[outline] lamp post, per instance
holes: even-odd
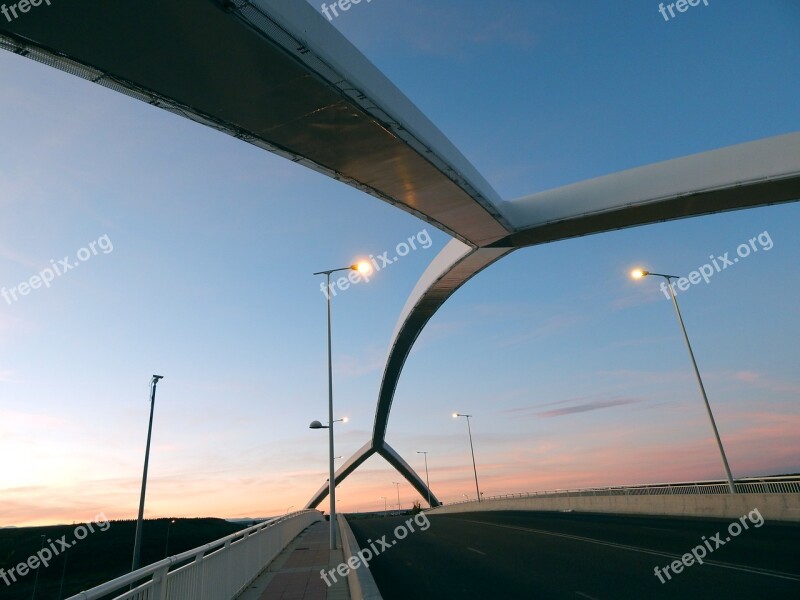
[[[333,430],[333,424],[336,422],[347,422],[347,417],[330,421],[328,425],[324,425],[319,421],[312,421],[309,426],[310,429],[329,429],[329,485],[330,507],[329,513],[330,521],[330,550],[336,549],[336,535],[335,524],[336,510],[335,497],[334,458],[333,453],[334,449]]]
[[[384,515],[387,511],[387,498],[384,496],[379,497],[384,500]]]
[[[156,392],[156,388],[159,381],[163,376],[153,374],[151,382],[151,393],[150,402],[151,404],[149,422],[144,465],[139,507],[136,530],[132,566],[131,570],[135,571],[139,568],[141,549],[144,510],[149,459]]]
[[[176,523],[176,520],[172,519],[168,522],[166,537],[165,550],[165,558],[169,556],[169,541],[170,537],[171,525]]]
[[[425,459],[426,480],[426,484],[428,489],[428,498],[429,508],[432,508],[431,503],[431,493],[429,481],[428,470],[427,457],[428,451],[417,451],[418,454],[423,454]]]
[[[294,507],[294,505],[290,505],[289,508],[288,506],[285,512],[285,515],[287,515],[290,509]]]
[[[36,600],[35,599],[38,583],[39,570],[37,569],[35,577],[32,595],[32,600]],[[41,534],[41,540],[40,557],[41,555],[41,550],[43,549],[45,541],[45,534]]]
[[[68,552],[63,553],[64,559],[62,565],[62,571],[60,583],[58,600],[63,600],[63,591],[67,564]]]
[[[331,330],[331,290],[330,277],[332,273],[349,270],[354,270],[365,275],[371,271],[371,266],[368,262],[365,261],[346,267],[317,272],[313,275],[326,275],[326,287],[324,291],[327,302],[327,341],[328,363],[328,382],[329,396],[328,411],[329,433],[329,485],[330,507],[330,550],[336,549],[335,516],[335,489],[334,466],[333,460],[334,454],[333,421],[332,353]]]
[[[469,438],[472,457],[473,466],[476,488],[476,497],[478,502],[481,502],[481,497],[478,484],[478,480],[475,460],[474,453],[474,449],[472,440],[470,422],[470,418],[472,418],[472,415],[458,413],[454,413],[453,416],[455,418],[462,417],[466,417],[467,421]]]
[[[662,277],[666,280],[666,286],[669,290],[670,295],[676,312],[677,317],[693,367],[699,387],[714,435],[721,457],[726,475],[727,480],[730,493],[736,494],[735,485],[722,443],[698,368],[695,358],[681,314],[673,288],[671,284],[671,279],[677,279],[677,276],[654,273],[640,269],[634,269],[630,275],[635,279],[639,279],[650,275]]]
[[[391,483],[397,486],[397,497],[398,503],[397,501],[398,511],[398,516],[400,513],[401,508],[399,490],[400,483],[398,482],[393,482]]]

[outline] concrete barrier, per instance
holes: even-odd
[[[484,511],[562,511],[695,517],[738,518],[757,507],[766,521],[779,521],[800,522],[800,493],[763,494],[759,493],[736,494],[631,495],[539,497],[535,496],[519,498],[490,499],[479,502],[474,501],[442,506],[425,512],[430,515]]]
[[[348,573],[348,585],[350,589],[350,600],[383,600],[375,581],[368,567],[361,564],[357,568],[351,569]],[[360,549],[353,533],[345,517],[341,513],[337,515],[337,519],[345,562],[356,556]]]

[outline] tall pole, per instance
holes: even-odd
[[[68,553],[64,552],[64,559],[62,565],[62,572],[58,600],[63,600],[63,592],[67,563]]]
[[[337,548],[336,539],[335,473],[334,466],[334,429],[333,406],[332,365],[331,298],[331,291],[330,277],[332,273],[341,271],[354,270],[364,273],[368,271],[369,265],[365,262],[346,267],[317,272],[313,275],[325,274],[326,278],[326,287],[324,292],[327,300],[327,330],[328,364],[329,412],[328,426],[329,430],[329,474],[330,522],[330,549],[333,550]]]
[[[156,392],[157,382],[164,377],[154,374],[151,383],[151,396],[150,401],[151,405],[147,439],[140,500],[135,539],[134,551],[131,571],[135,571],[139,568],[143,525],[143,520],[149,459]]]
[[[384,500],[384,513],[388,512],[387,511],[387,499],[386,497],[382,497],[380,498]]]
[[[678,320],[692,363],[698,384],[722,460],[728,484],[729,490],[732,494],[736,493],[735,487],[732,475],[710,405],[706,393],[686,330],[673,288],[670,281],[671,276],[665,275],[660,275],[666,279]]]
[[[328,367],[329,399],[329,493],[330,507],[329,511],[330,519],[330,549],[333,550],[337,548],[335,523],[336,519],[335,491],[334,460],[334,429],[333,406],[332,369],[331,297],[330,277],[331,273],[326,272],[327,324]]]
[[[471,415],[465,415],[467,418],[468,429],[472,458],[473,466],[476,488],[476,493],[478,502],[482,501],[481,500],[480,491],[479,492],[477,472],[474,454],[474,450],[472,438],[471,433],[470,421]]]
[[[171,519],[168,523],[167,530],[165,548],[165,558],[168,557],[169,553],[169,544],[171,525],[176,521]]]
[[[39,569],[37,569],[36,572],[33,590],[32,595],[32,600],[35,600],[36,594],[37,589],[38,585]],[[40,551],[43,549],[45,541],[45,536],[43,533],[41,536],[41,546]]]
[[[426,482],[428,494],[428,498],[429,508],[432,508],[431,501],[431,493],[428,474],[427,451],[419,451],[416,453],[423,453],[425,460]]]
[[[476,493],[477,501],[480,502],[481,500],[481,495],[479,490],[477,472],[474,454],[474,450],[472,438],[471,434],[470,419],[473,415],[457,413],[453,413],[453,418],[462,417],[466,417],[467,421],[471,453],[472,458],[476,489]]]
[[[400,512],[401,508],[399,490],[400,483],[398,482],[392,482],[393,484],[397,486],[397,497],[398,503],[397,501],[398,511],[398,515]]]

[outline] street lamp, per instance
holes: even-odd
[[[288,506],[285,512],[285,515],[287,515],[290,509],[294,507],[294,505],[290,505],[289,508]]]
[[[151,395],[150,400],[151,406],[146,447],[144,466],[139,508],[135,537],[134,551],[131,571],[136,571],[139,567],[141,549],[146,488],[151,440],[156,391],[156,387],[159,381],[163,376],[153,374],[151,382]]]
[[[168,554],[171,525],[176,523],[176,520],[173,519],[168,522],[167,533],[166,532],[165,554],[165,558],[168,557],[169,553]]]
[[[333,427],[333,423],[338,422],[348,422],[347,416],[341,419],[331,420],[328,425],[323,425],[319,420],[312,421],[309,426],[310,429],[329,429],[329,476],[330,516],[330,550],[336,549],[335,516],[336,516],[335,495],[334,460],[333,451],[334,453]]]
[[[470,418],[472,418],[472,415],[457,413],[453,413],[454,418],[462,417],[466,417],[467,420],[469,437],[474,472],[476,488],[476,496],[479,503],[481,501],[481,497],[478,485],[478,480],[476,466],[475,461],[473,444],[472,440],[470,422]]]
[[[326,285],[325,292],[327,307],[327,334],[329,402],[328,421],[331,426],[329,430],[329,447],[330,465],[329,472],[330,518],[330,550],[336,549],[335,516],[335,485],[333,455],[334,457],[333,421],[332,353],[331,330],[331,290],[330,277],[332,273],[349,270],[355,270],[362,274],[368,274],[372,268],[368,262],[363,261],[346,267],[317,272],[313,275],[326,275]]]
[[[384,500],[384,515],[387,511],[387,498],[384,496],[379,497]]]
[[[427,457],[428,451],[417,451],[418,454],[423,454],[425,459],[426,481],[427,486],[428,490],[428,499],[429,507],[432,508],[431,501],[431,493],[428,474],[428,470]]]
[[[397,501],[398,511],[398,516],[400,513],[401,508],[399,490],[400,483],[398,482],[393,482],[391,483],[397,486],[397,495],[398,503]]]
[[[701,377],[682,317],[672,285],[670,280],[679,278],[677,276],[654,273],[640,269],[636,269],[631,272],[632,278],[639,279],[650,275],[662,277],[666,280],[670,295],[673,302],[677,317],[694,370],[699,387],[712,428],[720,453],[725,471],[730,492],[734,495],[736,492],[734,482],[722,443]]]

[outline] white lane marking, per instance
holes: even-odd
[[[649,549],[610,542],[585,537],[534,529],[463,519],[458,519],[468,522],[497,527],[517,530],[586,542],[640,553],[660,556],[672,559],[681,560],[681,555],[677,555]],[[800,581],[800,576],[788,573],[713,561],[704,560],[703,564],[713,565],[713,566],[784,579]]]
[[[486,556],[486,553],[480,551],[470,547],[467,547],[467,549],[482,555]]]
[[[598,599],[581,592],[576,592],[575,591],[576,595],[584,597],[590,600],[598,600]]]

